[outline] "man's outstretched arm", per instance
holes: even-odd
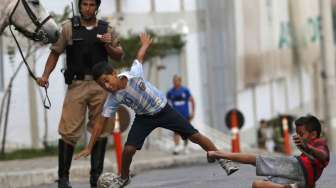
[[[146,52],[148,48],[152,42],[152,38],[146,33],[141,33],[140,36],[141,46],[139,50],[138,51],[137,56],[137,60],[142,63],[143,63]]]
[[[91,154],[91,152],[98,138],[101,134],[105,125],[106,125],[108,118],[101,116],[99,116],[95,123],[95,124],[92,131],[91,137],[89,143],[86,147],[86,148],[82,150],[79,154],[76,155],[75,160],[76,160],[82,157],[85,157]]]
[[[37,80],[38,85],[43,87],[47,87],[48,85],[48,83],[49,77],[52,72],[56,66],[58,60],[60,55],[59,53],[53,50],[52,50],[49,55],[44,70],[42,77],[38,77]]]

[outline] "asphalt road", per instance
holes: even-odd
[[[248,165],[241,165],[241,169],[237,173],[227,177],[225,173],[217,164],[206,164],[208,165],[192,166],[188,166],[175,168],[161,169],[144,172],[141,173],[132,178],[131,183],[127,188],[207,188],[205,187],[214,188],[245,188],[250,187],[254,179],[259,178],[255,176],[255,168]],[[336,172],[335,163],[333,159],[319,181],[317,187],[320,188],[334,188],[336,184]],[[82,182],[72,182],[73,188],[90,188],[86,180]],[[37,188],[57,188],[56,183],[51,185],[47,185],[36,187]]]

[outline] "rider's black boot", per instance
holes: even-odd
[[[107,138],[99,138],[96,142],[92,150],[91,155],[91,163],[90,178],[90,182],[91,188],[96,188],[97,186],[97,181],[99,177],[103,171],[105,154],[107,142]]]
[[[58,183],[58,188],[72,188],[69,181],[69,172],[71,165],[73,155],[74,151],[74,147],[71,145],[66,143],[61,139],[59,139],[59,146],[58,144],[59,149],[58,153],[59,157],[59,165],[58,174],[59,178]]]

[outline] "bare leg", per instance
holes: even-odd
[[[211,151],[207,154],[211,157],[219,159],[221,158],[230,160],[241,163],[246,164],[250,164],[255,166],[256,164],[256,155],[250,154],[235,153],[220,151]]]
[[[174,132],[174,140],[175,146],[178,146],[180,142],[180,135]]]
[[[123,151],[122,165],[121,176],[122,179],[126,179],[129,178],[129,171],[132,160],[133,157],[136,152],[136,148],[135,147],[130,145],[126,145]]]
[[[216,147],[210,139],[200,133],[196,133],[194,134],[188,139],[194,143],[198,144],[199,145],[206,151],[217,151],[217,148]]]
[[[208,138],[200,133],[195,133],[197,134],[192,135],[189,139],[193,142],[199,145],[206,151],[208,151],[207,155],[207,159],[209,163],[212,163],[216,161],[217,158],[218,162],[222,168],[226,171],[227,175],[230,175],[235,172],[239,170],[239,166],[238,168],[233,162],[226,159],[222,159],[211,156],[209,156],[209,151],[213,152],[218,150],[212,141]]]
[[[257,180],[253,182],[252,187],[253,188],[290,188],[290,186],[286,185],[277,184],[269,181],[259,180]]]

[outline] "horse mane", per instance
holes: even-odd
[[[8,6],[2,6],[2,8],[0,8],[0,35],[2,34],[4,30],[9,24],[9,17],[12,10],[14,8],[15,2],[14,0],[2,0],[5,1],[1,3],[6,4],[8,4]]]

